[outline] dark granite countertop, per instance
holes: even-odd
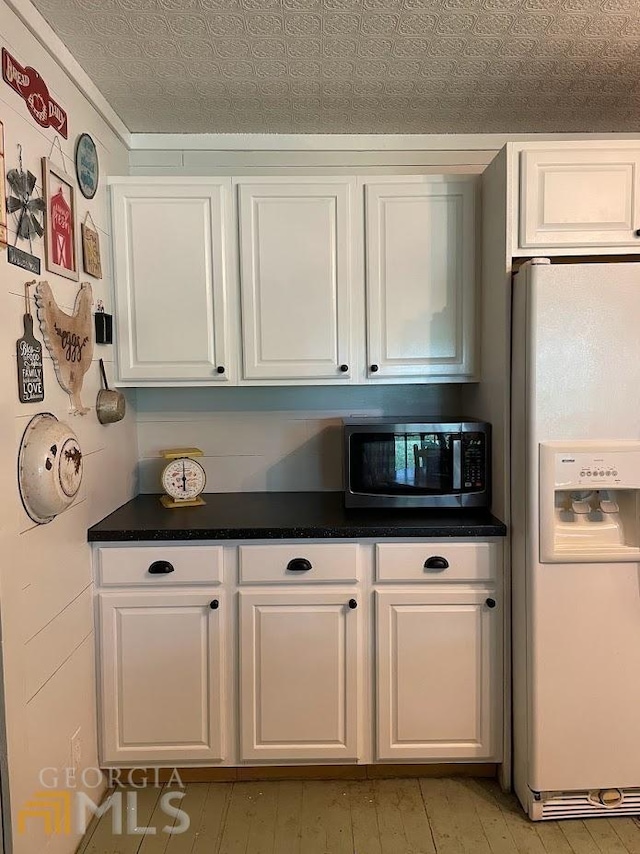
[[[190,508],[166,509],[160,504],[159,495],[146,494],[137,496],[88,530],[88,541],[93,542],[200,540],[292,539],[303,538],[350,538],[501,537],[506,535],[506,526],[486,510],[346,510],[342,492],[255,492],[251,493],[213,493],[204,495],[206,505]]]

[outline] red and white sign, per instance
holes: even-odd
[[[72,236],[71,209],[64,198],[62,188],[51,198],[50,207],[50,225],[52,233],[52,247],[53,263],[70,270],[74,269],[74,261],[72,247]]]
[[[4,80],[24,99],[33,118],[43,127],[52,127],[66,139],[68,135],[67,124],[67,114],[56,101],[51,98],[47,87],[40,74],[31,67],[23,67],[10,55],[6,49],[2,47],[2,75]]]

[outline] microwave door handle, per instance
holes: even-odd
[[[462,483],[462,443],[460,439],[454,439],[452,443],[453,449],[453,491],[460,491]]]

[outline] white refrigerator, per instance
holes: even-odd
[[[640,483],[640,263],[550,263],[548,259],[533,259],[514,277],[512,327],[512,445],[511,478],[512,530],[514,783],[521,803],[532,819],[640,814],[640,553],[638,535]],[[546,543],[558,546],[552,557],[542,547]]]

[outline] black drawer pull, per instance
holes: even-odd
[[[153,562],[149,567],[147,571],[151,574],[168,574],[174,572],[174,567],[170,562],[161,560]]]
[[[290,561],[287,565],[287,571],[296,572],[304,572],[308,571],[312,569],[312,564],[308,559],[302,558],[295,558]]]
[[[497,603],[495,599],[491,598],[487,598],[485,601],[486,606],[491,609],[495,608]]]
[[[442,571],[449,568],[449,563],[447,559],[441,556],[431,556],[425,561],[424,565],[424,569],[428,570],[437,571]]]
[[[347,364],[341,364],[340,367],[340,371],[344,373],[348,372],[349,369]]]
[[[351,609],[356,609],[358,604],[356,600],[354,599],[350,599],[348,603],[348,607]]]
[[[220,365],[220,366],[217,367],[216,370],[218,374],[221,374],[225,373],[225,367]]]
[[[379,368],[380,367],[376,364],[372,364],[371,366],[370,364],[370,371],[371,373],[375,373],[378,372]]]
[[[215,599],[210,602],[210,608],[213,610],[217,610],[219,607],[219,599]]]

